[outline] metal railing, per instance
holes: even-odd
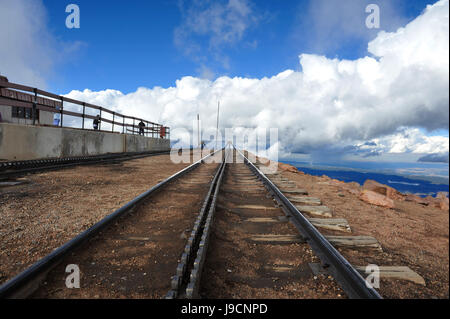
[[[143,135],[150,137],[156,137],[170,139],[170,128],[144,119],[121,114],[103,107],[62,96],[27,86],[10,82],[4,77],[0,77],[0,105],[29,109],[31,110],[31,115],[29,119],[35,126],[38,111],[49,112],[60,115],[60,117],[58,125],[49,125],[47,126],[78,128],[75,126],[64,126],[64,116],[70,116],[82,119],[81,129],[85,129],[85,120],[89,119],[93,121],[97,118],[99,121],[98,131],[109,132],[109,130],[101,130],[101,123],[107,123],[111,125],[111,132],[118,132],[114,129],[121,126],[121,133],[140,134],[140,129],[139,122],[143,122],[146,126],[141,128],[144,130]],[[66,104],[73,104],[79,106],[82,110],[81,112],[65,109]],[[87,110],[97,110],[99,118],[97,115],[87,114]],[[106,118],[104,114],[108,114],[110,118]],[[31,95],[25,92],[31,92]]]

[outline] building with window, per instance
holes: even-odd
[[[33,124],[33,112],[32,108],[17,106],[14,105],[17,100],[30,103],[34,101],[34,96],[30,94],[20,92],[0,87],[0,120],[5,123],[26,124]],[[35,123],[39,125],[53,125],[54,121],[54,113],[40,110],[35,110],[36,114]],[[48,99],[38,98],[38,103],[51,106],[47,104],[55,104],[55,102]],[[7,77],[0,76],[0,82],[8,82]]]

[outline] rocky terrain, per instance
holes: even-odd
[[[282,163],[277,163],[279,172],[284,177],[296,183],[297,187],[308,191],[309,195],[320,199],[324,205],[332,210],[333,218],[343,218],[347,220],[354,236],[371,236],[377,239],[383,249],[384,260],[376,260],[375,256],[368,255],[367,260],[379,265],[407,266],[425,279],[425,286],[415,285],[402,280],[388,281],[384,282],[382,290],[385,298],[449,298],[449,200],[446,193],[440,193],[435,197],[422,198],[418,196],[407,194],[402,194],[393,188],[368,179],[363,185],[353,182],[347,183],[324,176],[312,176],[299,171],[293,166]],[[352,254],[347,253],[343,255],[352,263]]]

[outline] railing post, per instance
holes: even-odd
[[[122,129],[122,134],[125,134],[125,116],[122,116],[123,120],[122,123],[123,131]]]
[[[135,119],[133,116],[133,126],[132,131],[134,136],[135,123]]]
[[[82,129],[86,128],[85,127],[85,102],[83,102],[83,106],[82,121]]]
[[[100,108],[100,116],[99,127],[99,131],[101,131],[102,116],[102,108]]]
[[[114,132],[114,126],[115,116],[115,112],[113,112],[112,128],[112,132]]]
[[[32,89],[34,90],[34,100],[32,108],[32,124],[35,125],[36,119],[36,115],[37,99],[37,88]]]
[[[61,127],[63,127],[63,113],[64,103],[63,105],[64,101],[64,99],[61,95],[61,103],[60,116],[61,114],[60,118],[61,116],[60,123]]]

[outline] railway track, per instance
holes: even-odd
[[[75,166],[84,165],[106,164],[130,160],[159,155],[170,154],[170,151],[151,151],[147,152],[136,152],[130,153],[110,154],[94,156],[68,157],[64,158],[16,161],[0,162],[0,181],[9,179],[31,173],[35,173],[43,171],[67,168]]]
[[[381,299],[377,291],[367,287],[365,281],[362,277],[312,224],[266,176],[239,151],[234,150],[232,163],[224,165],[208,209],[198,215],[199,234],[195,228],[184,250],[169,292],[166,298],[296,298],[333,298],[340,297]],[[314,276],[310,265],[323,265],[327,271],[327,276]],[[304,195],[304,191],[292,189],[287,191],[291,194]],[[235,161],[239,156],[243,161]]]
[[[192,227],[204,196],[208,193],[210,183],[216,173],[218,164],[210,160],[219,160],[222,152],[214,152],[154,186],[70,241],[55,250],[12,279],[0,286],[0,298],[119,298],[125,296],[131,298],[162,298],[170,287],[170,276],[177,263],[177,259],[186,239],[188,232]],[[82,289],[67,289],[65,283],[66,274],[65,269],[68,264],[75,264],[80,268]],[[164,279],[164,273],[170,270],[170,274]]]
[[[209,155],[150,189],[0,287],[0,298],[207,298],[333,298],[337,297],[362,298],[381,298],[375,289],[367,288],[363,278],[313,225],[319,222],[306,218],[274,183],[239,151],[230,149]],[[66,289],[66,265],[77,265],[81,273],[81,289]],[[317,263],[327,270],[327,276],[315,276],[309,267]],[[283,190],[291,195],[303,195],[300,189]],[[230,158],[244,158],[243,163],[237,163]]]

